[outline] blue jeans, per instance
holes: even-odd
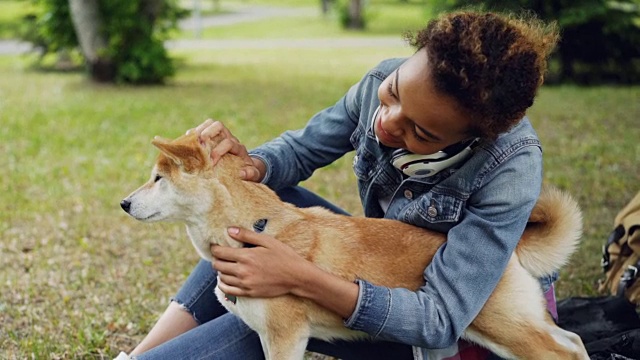
[[[173,300],[181,305],[192,314],[199,326],[161,345],[135,357],[140,360],[149,359],[197,359],[248,360],[264,358],[258,335],[234,315],[229,313],[218,301],[214,293],[216,285],[216,273],[209,262],[201,260],[197,265]],[[412,347],[404,344],[380,341],[337,341],[330,343],[310,338],[307,349],[311,351],[343,359],[381,359],[413,359]],[[349,215],[348,213],[309,191],[300,187],[281,189],[278,194],[282,200],[300,207],[322,206],[337,213]]]

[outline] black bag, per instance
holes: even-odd
[[[605,297],[573,297],[558,302],[558,324],[561,328],[578,334],[581,338],[589,355],[591,360],[640,360],[640,317],[636,311],[636,306],[622,296],[607,296]]]

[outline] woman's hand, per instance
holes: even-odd
[[[355,310],[359,292],[359,286],[355,283],[324,271],[311,262],[298,255],[292,248],[269,235],[244,229],[229,228],[228,233],[233,239],[257,246],[252,248],[233,248],[215,245],[211,247],[212,254],[216,260],[213,267],[218,271],[219,279],[218,287],[227,295],[253,297],[273,297],[290,294],[309,299],[345,318],[349,318]]]
[[[244,161],[245,165],[240,171],[240,176],[243,180],[247,180],[256,182],[260,182],[264,176],[266,169],[264,163],[257,159],[250,157],[246,148],[224,125],[222,122],[209,119],[193,129],[188,130],[187,134],[194,132],[198,135],[199,139],[203,143],[211,140],[218,136],[222,136],[223,139],[211,150],[211,156],[214,166],[224,154],[229,153],[238,156]]]
[[[245,243],[256,245],[256,247],[248,248],[235,248],[212,245],[211,252],[215,259],[214,267],[218,272],[220,281],[218,286],[225,294],[237,296],[260,297],[274,297],[292,293],[305,284],[306,275],[316,267],[296,253],[292,248],[269,235],[238,228],[229,228],[229,235],[235,239]]]

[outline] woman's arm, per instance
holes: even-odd
[[[492,172],[492,178],[471,195],[460,217],[461,221],[449,230],[446,243],[439,249],[425,272],[426,284],[416,292],[398,288],[391,289],[364,282],[360,283],[360,290],[366,301],[362,301],[346,324],[350,328],[366,332],[377,338],[409,344],[425,348],[445,348],[453,344],[479,313],[500,279],[525,227],[529,215],[537,199],[542,180],[542,163],[539,149],[531,146],[531,150],[518,152],[508,164],[504,163]]]

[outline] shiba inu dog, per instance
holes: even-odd
[[[416,290],[424,284],[423,272],[440,246],[447,241],[445,235],[393,220],[343,216],[321,208],[301,209],[281,201],[275,193],[263,184],[240,180],[237,174],[242,164],[240,158],[228,153],[214,166],[209,155],[217,140],[201,144],[196,135],[191,133],[172,141],[158,138],[151,142],[161,151],[148,181],[121,202],[122,208],[135,219],[142,221],[178,221],[186,224],[188,234],[199,255],[206,260],[214,261],[210,252],[210,244],[239,247],[244,245],[229,237],[226,229],[231,226],[250,228],[258,220],[269,219],[264,232],[287,244],[304,257],[326,270],[351,281],[359,277],[378,285]],[[497,287],[473,322],[464,332],[463,338],[479,344],[504,358],[527,359],[589,359],[580,337],[558,327],[548,313],[542,291],[536,278],[560,268],[574,251],[581,234],[581,213],[576,203],[567,195],[554,188],[545,188],[530,218],[529,223]],[[358,339],[369,335],[345,328],[340,317],[313,302],[289,295],[269,299],[239,297],[236,302],[226,301],[223,293],[216,288],[218,299],[231,312],[237,315],[259,334],[266,358],[271,360],[302,359],[309,337],[330,341],[336,339]]]

